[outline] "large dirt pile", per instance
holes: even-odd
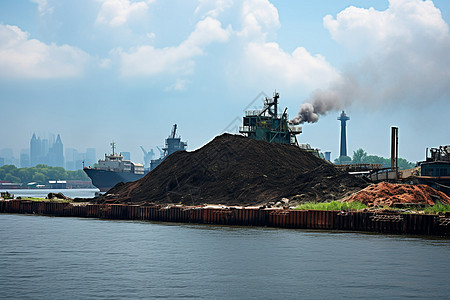
[[[320,159],[308,152],[291,145],[273,144],[235,135],[223,134],[201,148],[193,152],[176,152],[163,161],[157,168],[140,180],[125,184],[119,184],[110,190],[106,196],[96,200],[100,203],[106,199],[116,198],[115,202],[130,202],[139,204],[150,203],[164,204],[169,203],[181,203],[187,205],[212,204],[235,205],[258,205],[287,198],[292,198],[293,202],[312,201],[330,201],[360,190],[368,185],[365,181],[339,171],[331,164]]]
[[[393,183],[382,182],[377,184],[373,184],[358,192],[345,201],[351,202],[358,201],[369,206],[391,206],[394,204],[423,204],[434,205],[438,201],[444,204],[450,204],[450,197],[445,194],[426,185],[391,184]]]

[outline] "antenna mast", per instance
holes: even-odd
[[[112,148],[112,154],[114,157],[115,153],[115,142],[114,141],[110,143],[110,144]]]

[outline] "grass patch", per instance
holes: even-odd
[[[431,206],[427,206],[423,209],[425,213],[430,214],[434,214],[441,213],[450,212],[450,205],[440,204],[442,203],[437,202],[435,205]]]
[[[376,209],[381,209],[385,211],[389,210],[390,211],[400,213],[405,213],[407,214],[411,212],[422,212],[426,214],[436,214],[450,212],[450,205],[448,205],[442,204],[438,202],[434,205],[414,205],[401,208],[385,206],[383,207],[373,207]]]
[[[376,209],[386,211],[390,211],[400,213],[419,212],[423,212],[427,214],[434,214],[450,212],[450,205],[440,204],[442,203],[437,203],[433,206],[429,205],[425,206],[411,206],[406,209],[386,206],[382,207],[369,207],[359,202],[347,202],[334,201],[325,203],[309,202],[299,205],[294,209],[299,210],[324,210],[343,211],[341,210],[350,211],[354,211],[361,210],[367,208],[372,209]]]
[[[352,210],[350,211],[360,210],[368,207],[360,202],[349,202],[331,201],[333,202],[321,203],[313,202],[309,202],[302,204],[298,205],[295,209],[300,210],[332,210],[336,211],[341,210]]]
[[[20,201],[21,200],[25,200],[41,202],[60,202],[71,203],[72,201],[73,200],[59,199],[47,199],[43,198],[25,197],[21,197]]]

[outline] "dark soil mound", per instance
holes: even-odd
[[[257,205],[288,198],[295,202],[314,201],[327,201],[341,198],[349,194],[360,190],[368,185],[365,181],[339,171],[331,164],[298,147],[259,141],[237,135],[223,134],[201,148],[193,152],[176,152],[163,161],[157,168],[140,180],[124,184],[118,184],[104,196],[96,200],[100,202],[109,199],[116,202],[130,202],[138,204],[150,203],[165,204],[169,203],[189,205],[210,204],[237,205]]]

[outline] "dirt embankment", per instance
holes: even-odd
[[[164,204],[171,203],[189,205],[212,204],[235,205],[260,205],[286,198],[291,199],[291,204],[296,202],[315,201],[325,202],[338,199],[360,190],[368,185],[366,181],[354,177],[338,170],[331,164],[295,146],[269,143],[235,135],[223,134],[196,151],[190,152],[176,152],[163,161],[157,168],[138,181],[125,184],[119,184],[109,191],[106,196],[95,199],[96,202],[110,201],[143,204],[149,203]]]
[[[377,184],[373,184],[362,190],[345,200],[349,202],[359,201],[368,206],[391,206],[394,204],[424,204],[433,205],[438,201],[444,204],[450,204],[450,197],[445,194],[426,185],[391,184],[393,183],[382,182]]]

